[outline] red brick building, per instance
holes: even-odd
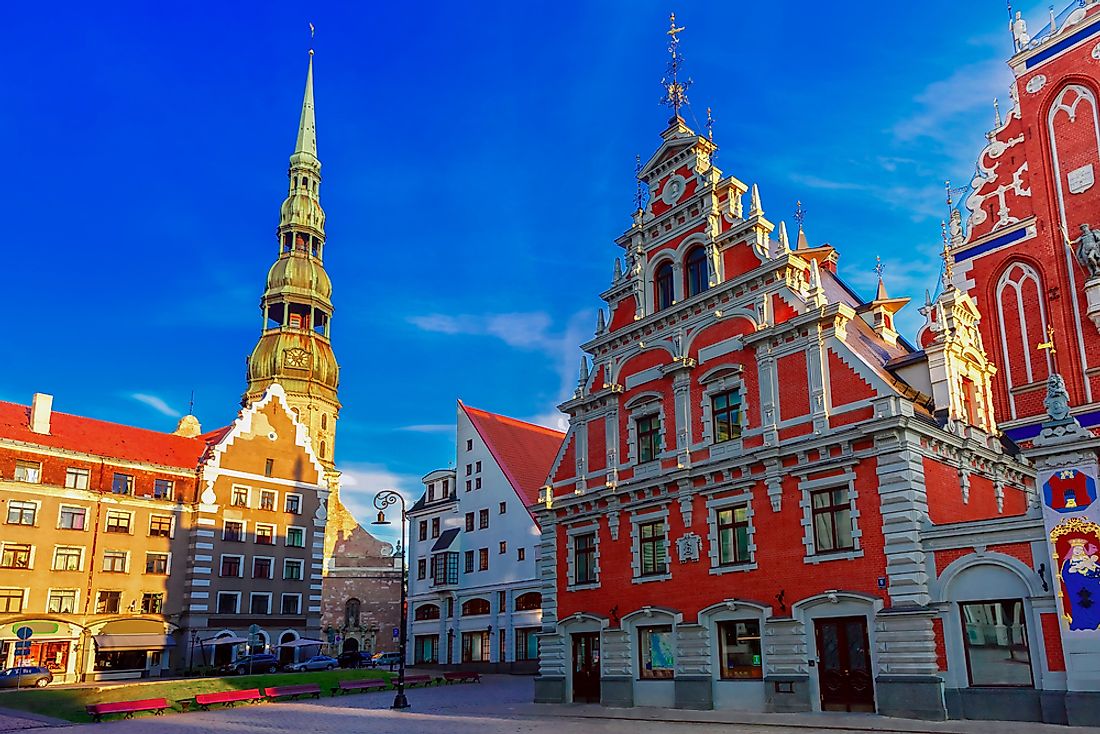
[[[996,361],[1004,341],[982,313],[986,283],[962,283],[950,259],[917,348],[897,334],[893,317],[909,300],[890,297],[882,281],[873,301],[861,300],[836,274],[837,250],[813,243],[801,228],[793,248],[784,225],[767,220],[759,192],[714,166],[715,141],[696,133],[676,114],[638,177],[648,196],[617,243],[625,252],[625,268],[617,258],[594,339],[582,346],[587,355],[576,396],[562,405],[571,422],[537,514],[543,535],[540,557],[544,604],[536,700],[768,711],[860,710],[915,717],[1013,718],[1084,723],[1096,720],[1089,702],[1100,687],[1088,677],[1069,677],[1034,469],[999,431],[1002,409],[1012,410]],[[1047,385],[1042,371],[1035,405],[1018,413],[1039,422]],[[674,106],[684,101],[674,72],[665,88]],[[1091,7],[1075,28],[1100,29]],[[1057,35],[1039,45],[1051,50],[1075,35]]]

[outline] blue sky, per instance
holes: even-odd
[[[659,105],[669,10],[677,12],[690,88],[689,125],[714,111],[719,167],[760,189],[768,218],[789,220],[801,198],[810,239],[840,247],[842,276],[865,295],[874,287],[874,256],[883,257],[890,294],[919,298],[936,279],[944,178],[966,183],[993,119],[994,96],[1008,109],[1010,35],[1003,0],[908,3],[735,3],[624,1],[591,3],[143,3],[22,5],[7,27],[7,113],[0,117],[0,138],[6,141],[7,366],[0,374],[0,398],[25,403],[36,390],[55,394],[55,409],[170,431],[195,390],[196,412],[206,429],[232,420],[244,385],[244,362],[261,328],[257,302],[276,249],[274,235],[299,113],[311,21],[316,25],[316,97],[328,235],[326,265],[335,285],[334,344],[343,369],[337,461],[345,471],[347,500],[359,513],[382,485],[416,491],[419,476],[452,462],[455,400],[521,418],[554,422],[554,406],[574,387],[580,343],[589,337],[632,206],[634,157],[652,154],[669,113]],[[1017,3],[1036,31],[1044,25],[1045,3]],[[920,320],[913,303],[902,323],[911,336]]]

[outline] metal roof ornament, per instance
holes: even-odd
[[[690,78],[682,82],[678,79],[684,59],[679,51],[679,35],[685,27],[677,27],[674,12],[670,16],[670,27],[666,34],[670,37],[668,48],[670,60],[661,84],[664,88],[665,93],[661,101],[664,105],[672,108],[674,113],[672,120],[679,118],[679,109],[688,103],[687,91],[693,83]]]

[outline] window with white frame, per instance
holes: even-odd
[[[25,593],[23,588],[0,588],[0,612],[11,613],[16,613],[22,611]]]
[[[32,461],[22,460],[17,460],[15,465],[14,480],[19,482],[38,483],[41,481],[41,463]]]
[[[102,569],[104,573],[125,573],[127,570],[129,552],[122,550],[105,550],[103,557],[103,565]]]
[[[104,531],[109,533],[130,534],[132,525],[132,513],[120,510],[111,509],[106,511],[104,523]]]
[[[30,526],[35,526],[38,506],[37,502],[29,501],[10,500],[8,504],[6,520],[7,524]]]
[[[711,407],[712,437],[713,443],[721,443],[741,437],[741,397],[739,388],[725,391],[710,396]]]
[[[47,613],[54,614],[72,614],[76,612],[77,593],[77,589],[51,589],[48,591],[47,604]]]
[[[304,573],[304,561],[300,559],[284,559],[283,566],[283,578],[287,580],[302,580]]]
[[[970,686],[1029,687],[1034,686],[1027,635],[1026,614],[1023,599],[966,602],[959,605],[964,631],[963,635]]]
[[[59,509],[58,526],[59,529],[82,530],[86,529],[87,512],[87,508],[78,506],[61,505]]]
[[[243,521],[233,521],[225,520],[223,528],[223,541],[236,542],[244,542],[245,525]]]
[[[174,481],[157,477],[154,481],[153,497],[158,499],[169,500],[173,499],[174,489]]]
[[[635,419],[635,427],[637,451],[637,460],[639,464],[650,462],[658,458],[660,451],[660,417],[656,412]]]
[[[271,579],[273,575],[274,558],[270,557],[256,556],[253,559],[252,578],[257,579]]]
[[[53,564],[52,569],[58,571],[82,571],[83,561],[84,548],[77,546],[56,546],[54,550]]]
[[[667,539],[665,520],[663,519],[650,520],[637,523],[637,539],[639,566],[639,575],[643,577],[664,575],[668,572]]]
[[[260,490],[259,498],[260,500],[260,509],[268,511],[274,511],[277,505],[277,493],[273,490]]]
[[[32,568],[32,562],[33,546],[26,544],[4,542],[0,544],[0,568],[25,570]]]
[[[304,548],[306,531],[304,527],[288,526],[286,533],[285,542],[285,547],[295,547]]]
[[[113,474],[111,490],[113,494],[130,496],[133,495],[134,483],[134,476],[119,472]]]
[[[276,525],[256,523],[255,528],[255,543],[263,545],[275,545],[275,539]]]
[[[301,514],[302,510],[302,495],[297,493],[288,493],[285,495],[284,506],[285,512],[292,514]]]
[[[587,532],[582,532],[572,536],[571,551],[572,551],[573,571],[571,578],[573,585],[580,586],[598,583],[597,562],[597,530],[593,528]]]
[[[146,566],[145,573],[155,575],[168,575],[170,567],[169,553],[154,553],[146,552]]]
[[[747,504],[738,504],[725,507],[717,508],[715,513],[718,559],[718,565],[727,566],[747,563],[750,561],[749,544],[750,529]]]
[[[249,599],[249,613],[255,615],[267,615],[271,613],[271,608],[272,594],[269,592],[251,592]]]
[[[239,485],[232,485],[231,492],[230,505],[236,507],[249,507],[250,487]]]
[[[97,614],[115,614],[119,613],[121,606],[121,591],[117,590],[101,590],[97,593],[95,610]]]
[[[296,615],[301,613],[301,607],[302,595],[297,593],[282,593],[280,601],[280,613],[286,615]]]
[[[854,542],[850,499],[847,487],[835,487],[810,491],[811,524],[813,531],[814,550],[818,553],[830,553],[854,550],[855,546]]]
[[[90,470],[85,468],[73,467],[66,468],[65,488],[85,490],[89,488],[90,480]]]
[[[150,516],[149,537],[171,537],[173,528],[173,520],[172,516],[155,514]]]
[[[241,592],[218,592],[217,597],[217,612],[220,614],[235,614],[239,613],[239,609]]]
[[[159,614],[163,612],[164,597],[164,593],[160,592],[146,592],[142,594],[141,605],[141,612],[144,614]]]
[[[753,619],[722,621],[717,622],[717,637],[719,649],[720,679],[728,680],[763,679],[761,644],[760,621]]]
[[[222,555],[220,561],[220,576],[225,577],[243,577],[243,556],[239,555]]]

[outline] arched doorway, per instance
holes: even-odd
[[[353,637],[349,637],[344,640],[342,648],[342,652],[358,652],[360,647],[359,640]]]
[[[279,661],[280,665],[287,665],[295,662],[295,648],[286,645],[298,639],[298,635],[292,631],[285,631],[280,637],[278,651]]]

